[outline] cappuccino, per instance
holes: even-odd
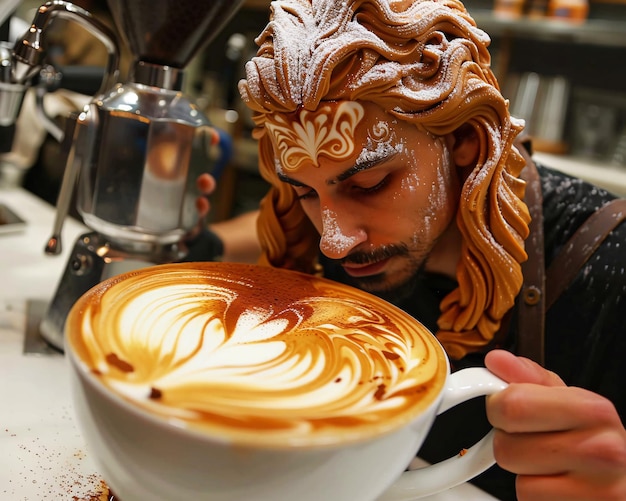
[[[439,398],[448,373],[447,358],[435,338],[420,323],[393,305],[362,291],[318,277],[267,267],[227,263],[176,263],[141,269],[105,281],[88,292],[76,303],[67,320],[66,341],[74,357],[113,394],[147,414],[192,431],[231,443],[268,448],[324,446],[355,441],[391,432],[408,424]]]

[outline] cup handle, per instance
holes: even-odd
[[[464,454],[455,456],[441,462],[414,470],[404,472],[396,482],[380,497],[377,501],[406,501],[413,500],[440,492],[464,483],[483,472],[495,463],[493,452],[493,429]],[[463,402],[479,396],[489,395],[501,391],[508,384],[484,368],[477,367],[464,369],[450,375],[437,415]]]

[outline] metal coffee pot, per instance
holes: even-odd
[[[67,152],[66,166],[57,204],[57,214],[52,235],[46,246],[46,253],[60,254],[62,225],[76,192],[76,208],[91,231],[81,236],[76,242],[53,299],[40,326],[42,336],[58,349],[63,349],[63,331],[66,315],[78,297],[100,281],[125,271],[149,265],[183,260],[186,254],[185,237],[197,221],[195,202],[197,196],[196,179],[211,161],[210,147],[219,147],[220,135],[197,105],[181,91],[185,66],[198,51],[215,36],[242,2],[199,0],[107,0],[118,30],[135,59],[128,81],[111,83],[118,76],[119,52],[115,36],[85,11],[68,2],[56,0],[42,6],[21,45],[26,47],[27,57],[17,55],[23,82],[41,65],[41,40],[49,23],[59,15],[82,25],[97,34],[110,52],[102,89],[85,108],[70,116],[63,136],[64,146]]]

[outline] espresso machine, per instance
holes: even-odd
[[[45,62],[44,44],[46,29],[56,17],[78,22],[95,34],[107,48],[109,57],[101,89],[85,107],[68,118],[63,137],[66,165],[57,203],[57,216],[45,252],[52,255],[61,253],[63,221],[75,197],[77,209],[90,231],[77,238],[55,293],[40,324],[41,335],[51,345],[62,350],[65,319],[74,302],[86,291],[106,278],[141,267],[184,260],[187,252],[185,237],[198,221],[195,202],[197,196],[196,179],[208,167],[210,147],[219,147],[220,135],[192,99],[182,92],[184,71],[189,62],[219,31],[242,4],[244,0],[107,0],[118,32],[135,59],[127,81],[118,82],[119,46],[115,35],[86,11],[68,2],[55,0],[40,7],[29,31],[14,47],[12,85],[25,86]]]

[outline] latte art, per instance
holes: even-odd
[[[332,443],[338,436],[359,438],[363,433],[382,432],[408,420],[435,399],[446,379],[447,363],[440,347],[421,325],[397,308],[362,291],[311,276],[264,267],[222,263],[170,264],[136,271],[102,283],[80,299],[68,317],[68,342],[79,360],[107,387],[145,410],[176,421],[183,426],[207,431],[228,440],[244,439],[265,444],[285,444]]]

